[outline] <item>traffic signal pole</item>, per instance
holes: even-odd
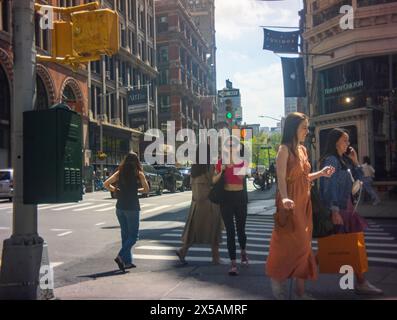
[[[12,2],[13,18],[13,41],[14,63],[13,95],[12,122],[12,165],[14,172],[13,217],[13,228],[11,238],[4,240],[3,246],[0,279],[0,299],[38,299],[38,288],[43,247],[43,240],[38,234],[38,228],[37,205],[23,205],[23,161],[24,157],[23,150],[23,112],[32,110],[34,105],[36,77],[35,69],[36,53],[34,39],[34,0],[20,0]],[[40,181],[37,182],[40,189]]]

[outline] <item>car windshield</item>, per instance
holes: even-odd
[[[10,172],[8,171],[0,171],[0,181],[9,180],[10,180],[11,176],[10,177]]]

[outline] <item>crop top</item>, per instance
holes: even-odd
[[[226,166],[225,172],[224,175],[225,180],[225,184],[234,185],[242,185],[243,183],[244,175],[240,175],[234,174],[234,169],[237,168],[241,168],[245,165],[244,161],[239,164],[234,164],[231,166]],[[221,172],[222,167],[222,163],[220,159],[216,166],[216,170],[218,173]],[[239,169],[236,169],[237,173]]]

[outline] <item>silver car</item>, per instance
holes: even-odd
[[[11,169],[0,169],[0,199],[4,199],[8,197],[9,201],[12,201],[13,193],[13,170]]]

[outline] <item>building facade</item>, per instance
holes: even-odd
[[[397,83],[397,2],[385,0],[336,0],[320,1],[306,0],[305,5],[305,13],[304,52],[315,54],[307,57],[307,80],[309,88],[308,104],[311,118],[311,125],[315,125],[315,159],[318,160],[325,146],[326,135],[329,130],[336,127],[342,127],[349,130],[351,143],[357,150],[361,162],[365,155],[369,155],[375,168],[377,180],[397,180],[397,97],[396,93]],[[352,5],[354,14],[354,29],[341,28],[340,22],[343,15],[338,13],[342,5]]]
[[[155,14],[154,0],[101,0],[102,7],[106,7],[118,12],[120,19],[120,51],[117,55],[110,57],[103,57],[101,61],[91,62],[88,71],[90,135],[89,140],[91,159],[90,163],[97,172],[103,167],[106,172],[114,171],[128,152],[133,151],[139,154],[142,159],[145,145],[143,138],[144,132],[148,129],[157,127],[157,89],[156,80],[157,76],[156,59]],[[129,94],[141,89],[148,93],[149,103],[145,102],[141,105],[131,104],[128,98]],[[101,160],[97,157],[98,151],[103,151],[107,156],[105,160]]]
[[[299,111],[298,110],[298,98],[293,97],[291,98],[284,98],[284,102],[285,116],[286,116],[290,113]]]
[[[200,128],[210,128],[213,122],[211,109],[215,98],[210,96],[210,64],[207,59],[210,50],[208,44],[195,24],[188,9],[187,1],[169,0],[156,0],[157,45],[159,78],[158,96],[159,104],[159,127],[165,134],[167,129],[167,121],[175,121],[176,132],[182,128],[191,128],[197,133]]]
[[[37,61],[36,68],[36,99],[34,108],[39,110],[48,108],[57,103],[63,102],[69,105],[69,107],[82,115],[83,121],[83,144],[84,150],[88,150],[88,100],[87,71],[82,69],[75,73],[70,67],[57,64]],[[11,167],[11,122],[13,87],[13,61],[14,61],[12,49],[12,2],[16,0],[1,0],[0,3],[0,167]],[[49,30],[43,30],[39,28],[39,21],[40,17],[38,12],[35,17],[35,40],[37,53],[44,55],[50,55],[51,49],[51,34]],[[52,1],[38,1],[41,3],[56,6],[65,6],[81,4],[83,1],[50,0]],[[89,160],[85,151],[84,163],[87,164]]]

